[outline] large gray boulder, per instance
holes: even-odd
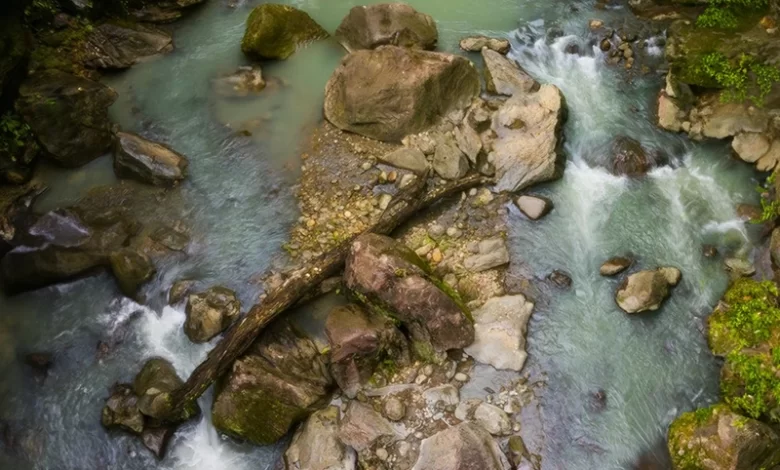
[[[443,290],[444,284],[433,276],[428,266],[409,248],[388,237],[374,234],[366,234],[357,238],[351,245],[345,265],[344,280],[347,287],[362,301],[377,311],[393,317],[405,325],[415,341],[429,343],[437,352],[468,346],[474,341],[474,327],[470,319],[470,314],[463,304]]]
[[[484,71],[487,91],[491,93],[511,96],[535,91],[539,89],[540,85],[513,60],[500,53],[488,48],[482,48],[482,56],[484,61],[485,67]]]
[[[212,410],[212,421],[217,430],[234,437],[262,445],[274,443],[283,437],[297,424],[328,403],[333,383],[324,357],[312,341],[296,332],[288,325],[281,323],[266,330],[261,338],[252,345],[245,355],[234,362],[232,369],[217,384]]]
[[[451,111],[465,109],[478,94],[480,90],[479,76],[472,63],[466,59],[455,55],[389,46],[382,46],[374,50],[360,50],[346,56],[339,65],[326,85],[324,110],[326,118],[335,126],[345,130],[383,141],[399,141],[408,134],[415,134],[427,129]]]
[[[632,274],[625,279],[619,287],[616,294],[616,302],[621,309],[628,313],[639,313],[657,310],[661,305],[671,294],[671,289],[679,283],[682,274],[677,268],[669,267],[665,267],[652,270],[645,270]]]
[[[255,59],[286,59],[295,52],[297,48],[310,42],[326,38],[330,35],[306,13],[288,5],[265,3],[254,8],[247,20],[246,30],[241,45],[242,51],[248,56]]]
[[[527,325],[533,311],[534,304],[526,299],[522,294],[513,296],[495,297],[490,299],[481,307],[473,312],[475,323],[475,342],[463,350],[480,363],[490,365],[497,369],[503,369],[521,371],[527,358],[526,345],[526,339]]]
[[[286,470],[356,470],[356,461],[354,451],[348,448],[338,438],[339,424],[339,407],[331,406],[312,414],[309,418],[296,432],[289,447],[284,455]]]
[[[474,423],[466,422],[444,430],[422,441],[418,459],[412,470],[507,470],[511,468],[509,463],[497,444],[486,430]]]
[[[152,185],[167,186],[174,185],[185,178],[188,165],[188,159],[166,145],[147,140],[136,134],[120,132],[117,135],[117,143],[114,156],[114,169],[117,175],[122,178],[132,178]]]
[[[334,308],[328,315],[325,328],[331,350],[331,369],[334,379],[346,396],[354,398],[362,385],[369,380],[375,369],[383,358],[392,358],[393,361],[402,362],[408,354],[405,338],[389,319],[375,313],[366,311],[358,305],[351,304]]]
[[[350,52],[362,49],[372,49],[384,45],[431,50],[435,48],[438,40],[438,33],[436,24],[432,17],[417,11],[409,5],[402,3],[387,3],[353,7],[335,32],[335,38]]]
[[[87,38],[87,43],[84,49],[84,63],[89,67],[101,69],[111,69],[116,70],[129,68],[144,58],[159,54],[167,53],[173,50],[173,40],[171,34],[164,30],[150,25],[128,22],[117,23],[109,21],[96,26]]]
[[[114,140],[114,127],[108,116],[108,109],[117,97],[117,93],[112,89],[100,83],[55,70],[48,70],[31,75],[21,86],[16,106],[18,111],[36,135],[46,155],[58,164],[68,167],[78,167],[102,155],[109,150]]]
[[[566,118],[566,107],[563,95],[557,87],[545,84],[536,92],[515,94],[500,107],[493,120],[493,129],[497,136],[493,144],[493,151],[488,156],[488,160],[494,163],[498,180],[497,191],[518,191],[538,183],[554,180],[560,177],[563,171],[564,159],[561,149],[562,141],[562,127]]]
[[[234,291],[220,286],[215,286],[201,293],[189,295],[185,311],[187,316],[184,326],[185,333],[192,342],[199,343],[207,342],[229,327],[238,317],[240,313],[240,303]]]

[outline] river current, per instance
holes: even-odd
[[[702,244],[713,244],[726,253],[751,254],[753,229],[737,219],[735,204],[757,201],[755,176],[748,166],[732,159],[726,144],[694,142],[659,130],[653,123],[653,101],[664,77],[652,73],[626,82],[616,68],[607,65],[602,52],[586,40],[590,18],[619,22],[631,13],[621,8],[595,10],[589,1],[485,0],[409,0],[410,5],[436,18],[440,30],[439,49],[455,52],[461,36],[482,33],[512,40],[512,56],[539,81],[558,85],[566,97],[570,117],[565,129],[567,162],[562,180],[532,190],[553,199],[556,209],[541,222],[529,222],[510,207],[510,244],[513,260],[540,280],[553,269],[564,269],[574,279],[571,291],[558,291],[544,283],[529,328],[529,360],[526,370],[545,385],[539,392],[540,415],[534,434],[544,434],[542,469],[630,469],[641,455],[665,469],[664,441],[667,426],[678,413],[716,400],[718,364],[708,351],[702,332],[704,319],[725,288],[728,280],[720,261],[702,257]],[[187,277],[235,289],[246,306],[256,298],[259,288],[251,280],[270,266],[298,215],[293,189],[299,169],[297,149],[320,118],[324,84],[344,52],[334,43],[325,41],[295,53],[289,60],[264,66],[263,75],[280,79],[281,89],[241,101],[222,101],[211,92],[210,79],[246,63],[239,46],[246,17],[257,1],[248,1],[230,9],[223,0],[211,0],[173,26],[176,51],[104,80],[120,93],[111,113],[121,127],[168,143],[190,159],[190,178],[181,188],[181,216],[194,228],[188,256],[169,261],[145,290],[151,302],[145,307],[121,296],[107,273],[9,298],[0,295],[0,331],[4,354],[0,417],[21,440],[21,452],[0,454],[0,468],[55,470],[98,469],[254,470],[275,468],[286,443],[264,448],[240,444],[219,436],[210,425],[208,414],[178,430],[165,461],[158,462],[133,438],[106,432],[100,425],[100,409],[112,383],[129,380],[144,359],[155,354],[171,360],[181,376],[187,376],[214,344],[193,345],[181,331],[185,313],[160,301],[174,280]],[[617,281],[598,276],[599,265],[611,256],[633,253],[640,267],[675,266],[683,272],[683,281],[661,312],[632,318],[619,311],[612,299]],[[116,181],[107,155],[76,171],[43,168],[40,176],[51,188],[36,208],[41,211],[73,203],[90,188]],[[626,135],[667,154],[670,162],[639,181],[613,176],[604,170],[611,138]],[[288,0],[332,32],[353,5],[368,3],[351,0]],[[40,349],[54,353],[55,363],[45,380],[33,378],[17,358]],[[94,354],[97,342],[111,338],[116,347],[102,360]],[[600,390],[606,395],[606,409],[593,413],[592,395]],[[252,125],[252,138],[238,136],[232,130]],[[484,366],[478,374],[493,381],[498,377]],[[201,408],[209,410],[211,395],[201,398]],[[567,53],[567,46],[577,43],[580,54]]]

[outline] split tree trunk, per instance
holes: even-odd
[[[282,285],[269,294],[261,303],[257,304],[238,322],[229,329],[218,344],[209,353],[206,359],[196,368],[183,385],[172,393],[171,409],[168,415],[173,420],[186,405],[198,399],[217,378],[226,373],[233,363],[255,340],[263,329],[282,312],[293,305],[324,280],[337,274],[343,266],[348,250],[357,235],[340,244],[291,274]],[[476,186],[490,183],[490,179],[477,175],[473,175],[463,179],[425,192],[427,184],[427,175],[421,175],[412,187],[399,193],[390,203],[378,222],[364,232],[387,234],[406,221],[419,210],[429,206],[441,199]]]

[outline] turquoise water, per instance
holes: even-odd
[[[553,268],[570,272],[575,284],[570,292],[541,289],[530,328],[529,372],[548,383],[540,395],[540,425],[523,428],[533,451],[543,455],[543,469],[591,469],[626,468],[644,451],[655,450],[655,460],[664,462],[658,445],[670,420],[681,411],[715,399],[717,370],[701,334],[702,320],[727,284],[719,261],[701,258],[701,243],[714,243],[723,251],[750,250],[750,235],[734,214],[735,203],[755,201],[751,169],[730,159],[727,146],[695,144],[658,130],[651,121],[653,99],[662,79],[653,75],[626,83],[586,41],[589,18],[619,19],[628,14],[623,10],[593,11],[589,2],[492,0],[484,2],[422,0],[409,2],[438,20],[441,49],[455,51],[461,35],[483,33],[512,38],[514,56],[539,80],[557,84],[567,97],[570,119],[566,129],[568,162],[564,179],[537,190],[553,198],[557,209],[541,222],[529,223],[513,211],[509,230],[514,260],[521,261],[541,280]],[[175,280],[188,276],[236,289],[245,305],[252,304],[259,290],[253,280],[271,266],[298,215],[293,190],[300,163],[296,156],[310,129],[319,122],[324,84],[343,53],[333,41],[324,41],[297,52],[289,61],[263,66],[264,76],[277,78],[281,85],[254,98],[227,101],[212,94],[209,80],[246,63],[239,47],[244,21],[255,1],[230,9],[220,0],[211,1],[174,26],[176,51],[105,80],[121,94],[111,114],[122,127],[168,143],[190,158],[190,178],[181,188],[181,202],[169,210],[191,228],[193,241],[187,256],[168,259],[147,289],[150,306],[142,306],[122,297],[107,274],[10,298],[0,297],[0,331],[5,375],[0,417],[23,443],[15,456],[0,456],[0,467],[48,469],[273,469],[285,444],[261,449],[224,440],[212,430],[207,416],[180,429],[165,461],[158,463],[134,439],[105,432],[99,425],[99,410],[112,382],[129,380],[140,362],[151,354],[170,358],[182,376],[188,374],[212,346],[191,344],[181,332],[184,313],[162,304],[161,297]],[[598,265],[608,257],[632,251],[642,267],[672,264],[682,269],[684,280],[661,313],[631,318],[616,310],[612,296],[617,282],[598,277]],[[603,169],[607,144],[614,135],[628,135],[667,153],[673,163],[638,182],[610,176]],[[91,187],[114,182],[110,158],[104,157],[81,169],[67,172],[45,167],[41,176],[53,187],[37,207],[42,210],[74,202]],[[308,12],[331,32],[351,6],[366,2],[309,0],[288,2]],[[31,378],[15,357],[37,349],[55,352],[55,364],[44,383]],[[607,391],[607,408],[600,413],[592,410],[590,394],[599,389]],[[98,359],[95,349],[99,340],[115,345],[110,355]],[[579,42],[583,56],[563,52],[569,42]],[[553,27],[564,34],[553,42],[543,39]],[[209,395],[200,404],[209,410]]]

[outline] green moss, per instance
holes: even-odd
[[[31,129],[22,119],[18,114],[9,112],[0,117],[0,154],[6,154],[11,161],[17,162],[20,156],[24,153],[26,147],[34,137]]]
[[[67,29],[42,36],[40,42],[32,52],[30,66],[31,70],[43,70],[54,69],[80,76],[87,76],[84,64],[84,56],[88,38],[93,29],[92,25],[84,19],[76,25]]]
[[[249,56],[259,59],[285,59],[292,55],[299,46],[308,42],[326,38],[329,34],[306,13],[286,5],[276,4],[262,4],[255,8],[248,18],[246,31],[242,41],[242,51]]]
[[[739,25],[752,15],[758,13],[762,14],[767,11],[769,4],[769,0],[710,0],[707,8],[697,19],[697,26],[703,28],[738,29]]]
[[[704,83],[724,90],[721,96],[721,100],[727,102],[742,102],[748,100],[757,106],[762,106],[766,97],[771,91],[774,84],[780,81],[780,71],[774,66],[765,64],[751,55],[743,54],[730,61],[723,53],[715,51],[707,53],[699,57],[697,61],[693,62],[687,71],[688,79],[696,83]]]
[[[750,279],[741,279],[734,282],[729,288],[724,296],[725,308],[717,311],[709,317],[709,341],[710,347],[715,354],[726,355],[733,351],[740,351],[745,348],[755,347],[780,334],[780,310],[778,306],[778,288],[772,281],[757,281]]]
[[[413,340],[411,344],[414,355],[424,362],[433,363],[439,362],[438,356],[430,343],[426,341],[418,340]]]
[[[309,410],[285,403],[273,395],[260,390],[241,390],[231,394],[230,403],[225,405],[225,409],[221,409],[222,404],[216,399],[212,412],[213,425],[219,430],[229,435],[261,445],[273,444],[286,434],[295,424],[303,420],[310,414]]]
[[[756,419],[767,419],[777,422],[780,416],[776,416],[778,404],[780,403],[780,367],[773,363],[773,358],[768,353],[751,350],[730,352],[721,377],[721,392],[725,402],[735,411]]]
[[[694,435],[698,429],[709,424],[715,414],[721,411],[726,411],[723,405],[719,405],[698,409],[692,412],[683,413],[670,425],[668,443],[674,470],[701,470],[705,468],[702,464],[702,460],[706,455],[704,449],[695,443]]]

